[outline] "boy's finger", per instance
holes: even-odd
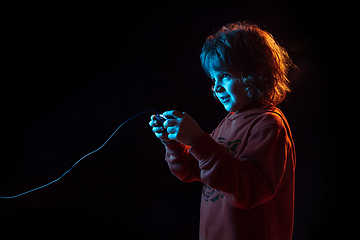
[[[153,127],[153,132],[157,133],[161,133],[166,131],[164,127]]]
[[[184,113],[174,110],[170,110],[172,111],[167,111],[162,114],[167,118],[182,118],[184,115]]]
[[[163,125],[166,129],[167,128],[171,126],[175,126],[178,125],[178,120],[174,119],[169,119],[165,121]]]
[[[160,124],[155,120],[151,120],[149,123],[150,127],[162,126],[160,125],[162,124]]]
[[[155,133],[156,137],[162,140],[167,142],[171,140],[168,138],[168,133],[166,132],[162,132],[160,133]]]
[[[176,140],[177,135],[177,131],[176,133],[168,134],[167,138],[171,140]]]
[[[169,127],[165,130],[170,134],[174,134],[178,132],[178,128],[176,127]]]

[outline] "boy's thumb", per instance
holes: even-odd
[[[185,114],[185,112],[181,112],[174,110],[170,110],[172,111],[167,111],[162,114],[167,118],[182,118]]]

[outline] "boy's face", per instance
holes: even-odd
[[[227,71],[214,71],[210,71],[212,80],[214,84],[213,90],[216,96],[223,105],[225,109],[229,112],[235,112],[239,111],[253,101],[249,98],[241,83],[242,82],[238,79],[242,79],[242,75],[239,71],[235,70]]]

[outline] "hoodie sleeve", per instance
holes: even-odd
[[[188,150],[190,147],[174,141],[166,145],[166,153],[165,158],[172,173],[181,180],[185,182],[201,181],[200,175],[200,171],[198,161],[194,157],[194,156],[190,154]]]
[[[215,189],[222,191],[227,201],[234,207],[248,209],[254,207],[267,201],[274,197],[285,171],[285,167],[288,149],[288,145],[283,132],[276,126],[265,126],[257,130],[248,137],[246,146],[242,152],[238,157],[233,157],[227,151],[225,147],[217,143],[208,135],[203,135],[193,146],[189,151],[199,161],[200,175],[202,182]]]

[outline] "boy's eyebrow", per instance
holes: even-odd
[[[211,80],[215,79],[216,76],[221,76],[221,75],[226,73],[227,74],[232,75],[230,71],[224,70],[220,70],[222,71],[216,71],[216,73],[215,75],[214,73],[215,77],[211,77],[213,76],[212,74],[210,78],[213,79]]]

